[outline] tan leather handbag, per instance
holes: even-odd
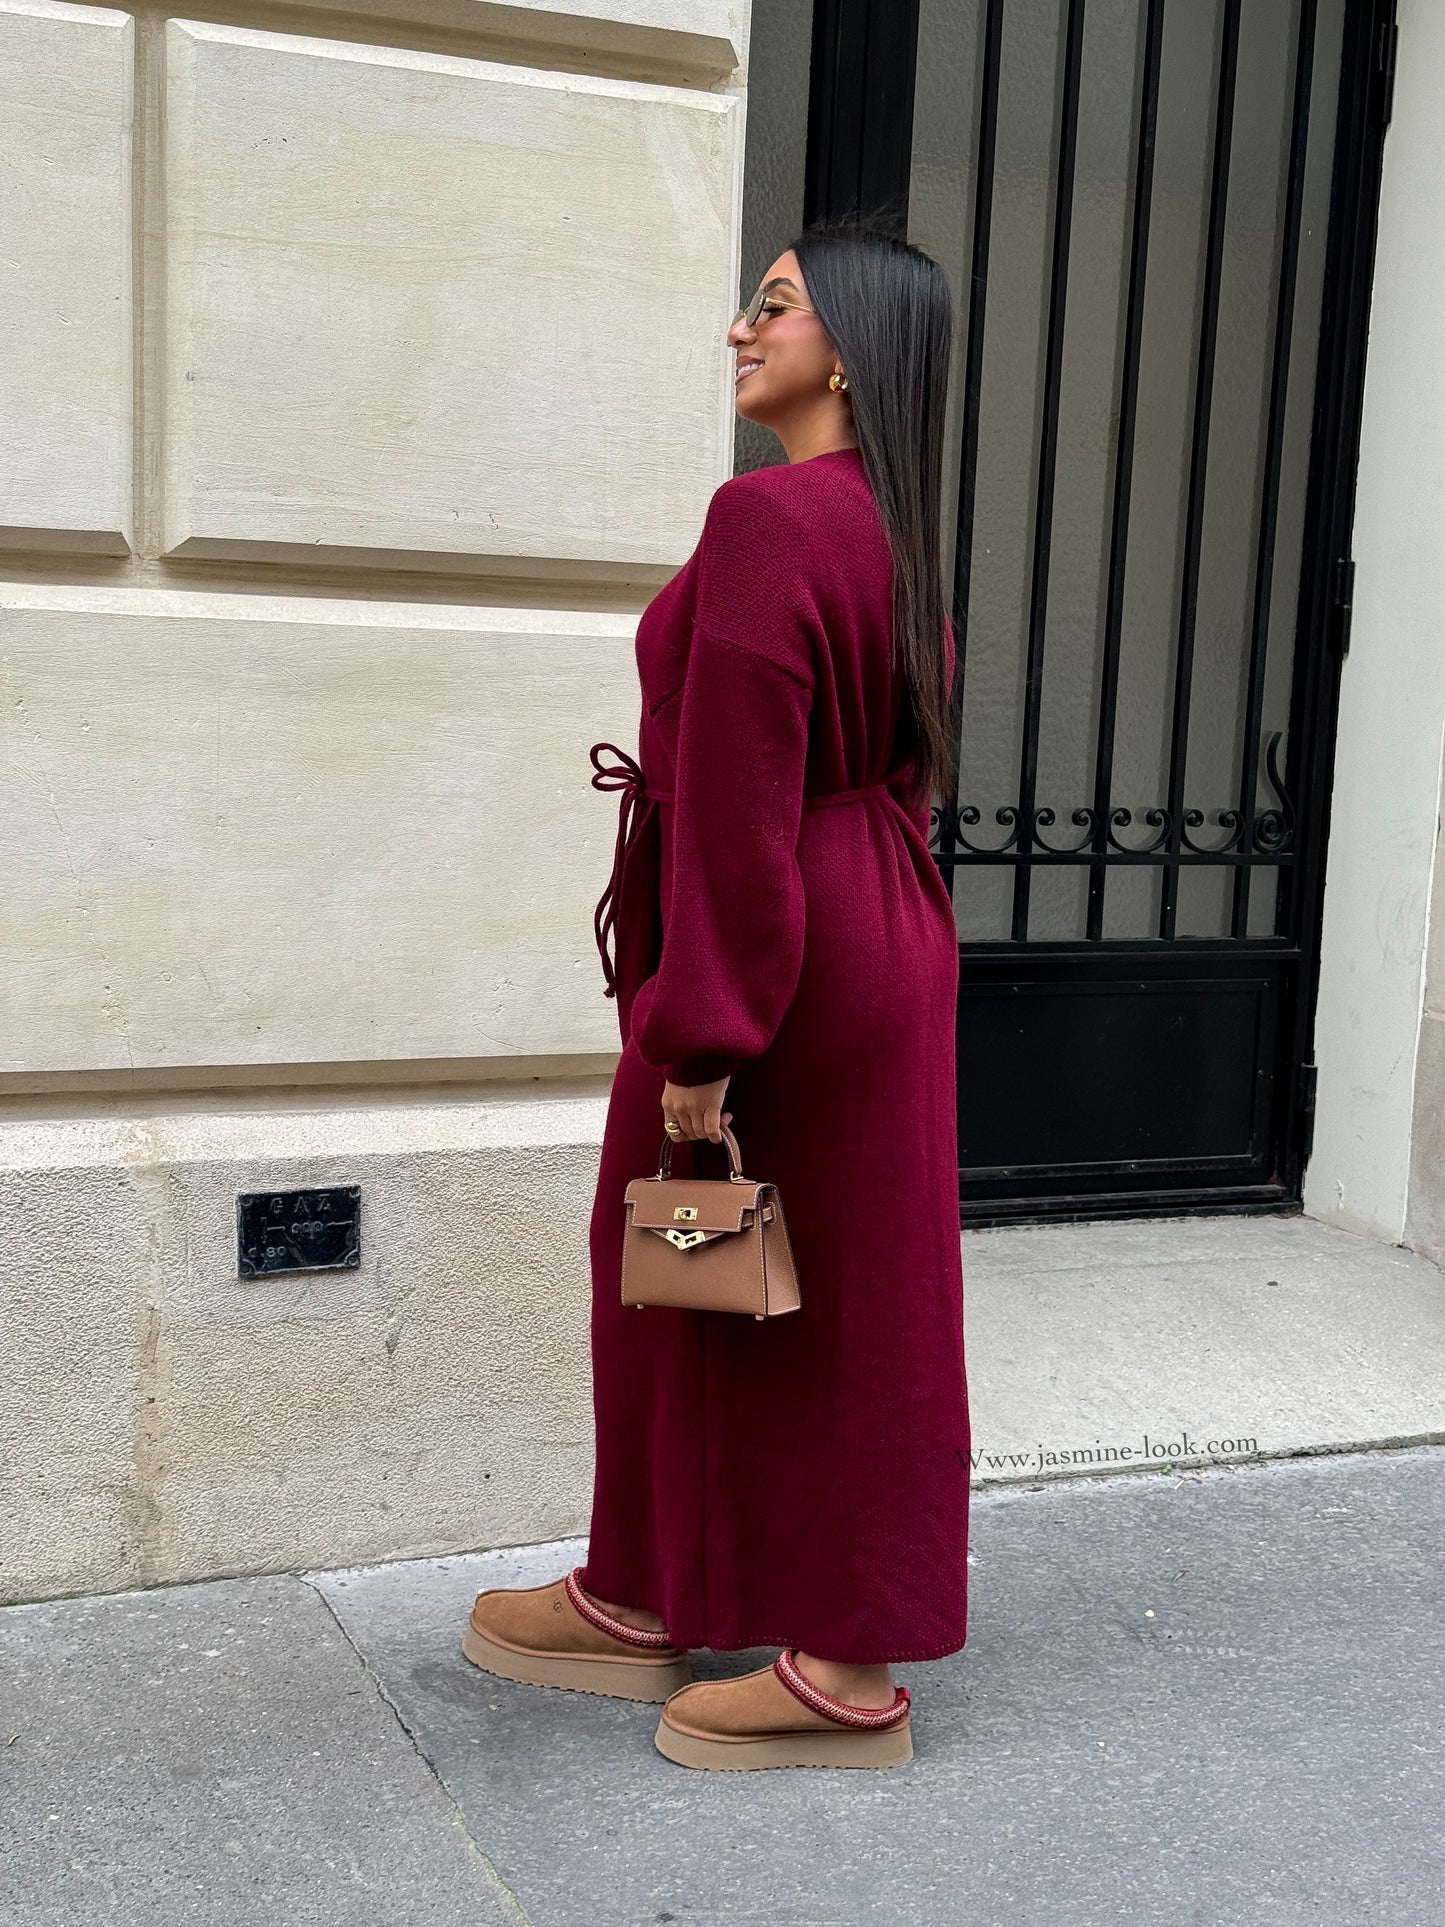
[[[632,1180],[626,1187],[621,1296],[625,1305],[654,1305],[748,1313],[759,1319],[799,1309],[798,1282],[777,1185],[743,1177],[737,1140],[726,1123],[721,1128],[731,1167],[726,1179],[674,1178],[670,1175],[672,1138],[665,1135],[658,1174]]]

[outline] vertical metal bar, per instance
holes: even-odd
[[[1017,858],[1014,870],[1013,941],[1027,940],[1038,770],[1038,753],[1052,520],[1057,453],[1059,405],[1079,102],[1079,88],[1085,0],[1069,0],[1059,121],[1057,178],[1054,213],[1039,465],[1033,545],[1023,727],[1020,762]]]
[[[809,123],[804,189],[804,222],[863,211],[902,237],[906,234],[911,165],[915,62],[918,33],[918,0],[816,0],[813,12]]]
[[[868,52],[863,144],[857,197],[859,206],[902,239],[906,239],[911,182],[917,46],[920,26],[920,0],[868,0]]]
[[[808,125],[805,160],[803,219],[806,225],[829,215],[836,207],[840,147],[857,147],[859,136],[856,113],[851,111],[858,90],[850,69],[860,63],[845,56],[845,25],[841,0],[816,0],[813,8]]]
[[[1384,126],[1371,59],[1383,35],[1394,45],[1396,0],[1345,0],[1318,348],[1312,403],[1309,466],[1294,631],[1287,785],[1296,805],[1295,862],[1282,870],[1274,932],[1298,948],[1302,959],[1297,990],[1290,1000],[1290,1021],[1281,1077],[1312,1056],[1317,1010],[1325,864],[1341,672],[1341,660],[1328,649],[1335,564],[1347,553],[1356,504],[1363,396],[1380,211]],[[1297,1121],[1285,1114],[1276,1155],[1292,1196],[1299,1198],[1304,1157]]]
[[[1092,845],[1096,860],[1090,867],[1085,940],[1100,941],[1103,931],[1109,829],[1131,491],[1161,65],[1164,0],[1148,0],[1137,124],[1130,258],[1120,384],[1119,427],[1115,461],[1105,625],[1100,676],[1094,788]]]
[[[1202,531],[1225,222],[1227,204],[1238,47],[1240,0],[1226,0],[1218,76],[1206,261],[1195,390],[1188,502],[1175,668],[1167,802],[1166,855],[1162,869],[1158,936],[1172,941],[1176,927],[1181,841]]]
[[[1239,807],[1241,852],[1247,855],[1252,848],[1258,811],[1258,767],[1291,350],[1316,28],[1317,0],[1300,0],[1284,227],[1274,325],[1271,382],[1254,591],[1250,655],[1246,687],[1244,729],[1241,753]],[[1232,938],[1247,937],[1252,866],[1242,863],[1235,868],[1231,922]]]
[[[967,663],[968,615],[974,533],[974,513],[995,158],[996,151],[1004,0],[987,0],[977,146],[967,334],[963,371],[963,408],[952,602],[957,659],[953,722],[961,746],[964,682]],[[957,796],[949,800],[940,835],[940,855],[953,855],[957,849]],[[951,894],[959,866],[945,866]]]

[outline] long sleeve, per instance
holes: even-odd
[[[796,856],[816,670],[817,617],[807,586],[807,538],[755,475],[745,474],[723,484],[713,497],[701,538],[696,610],[680,713],[673,807],[672,880],[659,968],[638,990],[630,1025],[641,1056],[677,1085],[715,1082],[767,1049],[797,989],[803,954],[806,899]]]

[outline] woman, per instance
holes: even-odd
[[[737,412],[777,433],[788,462],[733,477],[714,492],[696,552],[644,611],[635,642],[642,693],[640,767],[608,743],[593,746],[594,784],[624,790],[614,878],[598,907],[598,940],[625,1043],[610,1101],[591,1227],[596,1468],[588,1561],[547,1586],[480,1593],[463,1646],[481,1667],[514,1678],[665,1703],[655,1741],[669,1758],[697,1767],[894,1764],[911,1758],[910,1698],[889,1663],[943,1657],[965,1644],[969,1433],[963,1350],[954,1049],[958,951],[950,897],[926,845],[931,790],[954,790],[949,709],[955,654],[940,578],[940,476],[952,302],[939,266],[916,248],[865,227],[809,228],[777,259],[731,327]],[[661,1131],[695,1147],[734,1119],[745,1172],[778,1184],[801,1285],[801,1309],[774,1319],[620,1303],[625,1184],[658,1168]],[[774,1664],[730,1678],[689,1682],[687,1648],[742,1649],[780,1645]]]

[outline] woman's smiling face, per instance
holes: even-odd
[[[727,339],[735,352],[734,378],[736,412],[778,432],[820,406],[847,415],[847,396],[828,389],[828,376],[841,368],[838,358],[812,307],[796,255],[790,248],[777,258],[762,278],[763,304],[756,323],[750,327],[744,314],[729,327]]]

